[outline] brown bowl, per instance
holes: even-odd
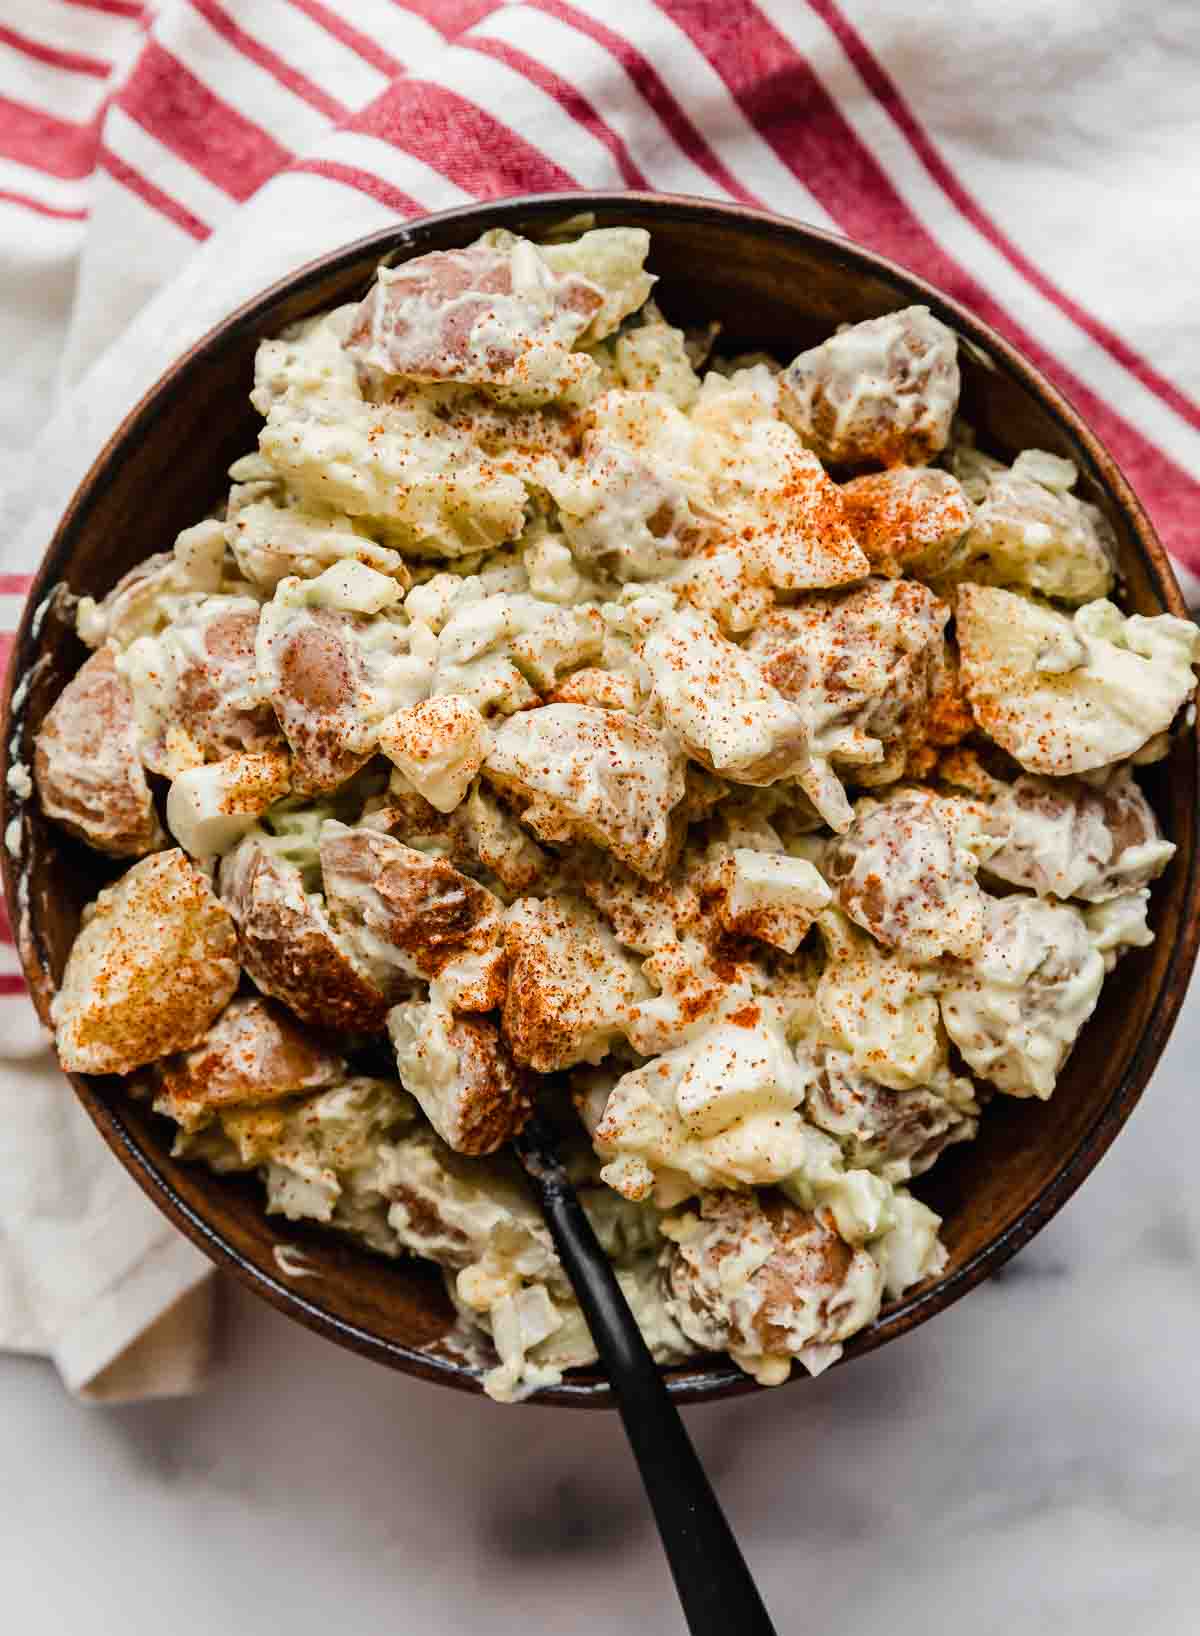
[[[18,634],[4,697],[3,754],[29,757],[31,735],[85,651],[53,603],[40,624],[33,612],[58,582],[99,597],[128,569],[206,513],[223,495],[229,462],[255,445],[258,421],[247,399],[256,345],[294,319],[361,295],[385,252],[399,258],[461,246],[497,225],[537,238],[579,211],[591,211],[598,225],[634,224],[650,229],[658,299],[676,322],[720,318],[727,350],[763,348],[787,358],[837,325],[923,302],[970,343],[963,353],[964,405],[985,449],[1009,457],[1031,445],[1071,457],[1080,469],[1082,491],[1105,511],[1117,533],[1126,607],[1144,614],[1187,612],[1162,545],[1115,463],[1078,415],[1036,369],[969,312],[904,270],[845,240],[765,213],[692,199],[629,193],[522,198],[451,211],[379,233],[313,263],[237,310],[171,368],[118,428],[76,494],[50,545]],[[945,1217],[946,1274],[893,1304],[845,1349],[847,1358],[859,1357],[919,1324],[967,1292],[1023,1246],[1079,1187],[1131,1113],[1163,1049],[1187,987],[1200,927],[1196,840],[1198,773],[1196,729],[1189,725],[1144,783],[1177,855],[1153,894],[1154,946],[1128,954],[1110,980],[1049,1104],[997,1098],[986,1112],[977,1142],[952,1148],[915,1190]],[[417,1261],[390,1262],[321,1231],[267,1218],[258,1184],[175,1162],[169,1154],[173,1126],[128,1099],[119,1080],[71,1075],[76,1092],[115,1154],[165,1213],[207,1253],[286,1314],[364,1355],[433,1381],[476,1392],[479,1380],[445,1342],[453,1316],[436,1268]],[[15,798],[3,781],[3,823],[19,818],[20,864],[3,856],[8,901],[26,975],[44,1019],[83,907],[114,871]],[[701,1357],[665,1372],[676,1399],[693,1402],[757,1388],[723,1357]],[[608,1407],[612,1398],[600,1373],[586,1369],[538,1397],[539,1402]],[[278,1242],[301,1245],[317,1275],[293,1288],[272,1254]],[[21,709],[12,710],[15,678],[31,677]]]

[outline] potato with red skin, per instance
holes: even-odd
[[[384,1031],[389,998],[341,945],[320,902],[306,893],[300,870],[276,849],[262,830],[253,830],[222,861],[219,874],[220,895],[237,925],[237,938],[243,967],[262,992],[279,1000],[304,1021],[323,1028],[370,1033]]]
[[[162,624],[161,606],[164,594],[178,589],[178,566],[172,552],[159,552],[150,556],[124,574],[100,600],[87,596],[81,597],[77,615],[78,635],[90,648],[99,649],[109,642],[122,650],[138,636],[151,633]]]
[[[90,905],[73,945],[52,1008],[59,1061],[70,1072],[126,1074],[165,1055],[189,1049],[201,1039],[233,995],[238,982],[237,939],[233,922],[203,873],[177,848],[157,852],[137,862]]]
[[[446,382],[518,388],[564,387],[583,372],[571,366],[571,349],[605,301],[601,289],[575,273],[557,277],[532,244],[516,240],[512,244],[480,242],[459,250],[431,252],[392,268],[383,268],[354,316],[344,348],[365,369],[425,382]],[[524,259],[528,280],[519,286],[515,277],[518,254]]]
[[[360,700],[368,684],[363,663],[352,639],[354,615],[327,607],[297,610],[297,616],[259,643],[273,707],[293,754],[293,788],[300,794],[321,794],[339,787],[365,764],[372,752],[349,748],[347,742],[359,725]]]
[[[828,1210],[803,1211],[774,1189],[760,1189],[757,1195],[716,1191],[701,1196],[699,1218],[691,1213],[664,1225],[675,1246],[664,1254],[668,1309],[690,1340],[708,1350],[728,1350],[741,1367],[769,1382],[785,1378],[790,1361],[808,1348],[832,1348],[871,1319],[878,1309],[883,1282],[878,1268],[867,1251],[853,1248],[837,1233]]]
[[[395,1007],[387,1019],[402,1083],[420,1104],[437,1133],[456,1152],[474,1156],[495,1152],[513,1137],[527,1121],[532,1105],[526,1076],[516,1069],[495,1025],[483,1018],[457,1016],[436,1004],[417,1001]]]
[[[1200,633],[1194,623],[1169,614],[1127,615],[1106,599],[1090,602],[1068,614],[1047,602],[988,585],[962,582],[955,595],[955,622],[963,686],[978,728],[1028,772],[1056,777],[1093,772],[1129,760],[1157,759],[1179,710],[1194,696],[1196,686],[1195,664],[1200,661]]]
[[[92,649],[111,643],[123,651],[139,636],[158,634],[168,618],[169,598],[194,593],[215,593],[221,589],[225,552],[223,523],[209,517],[179,533],[172,551],[153,554],[127,572],[99,601],[88,595],[80,597],[76,614],[78,636]]]
[[[673,740],[651,726],[645,717],[582,705],[555,704],[512,715],[496,731],[482,774],[491,785],[523,805],[522,820],[541,839],[552,843],[591,840],[648,878],[660,878],[670,863],[678,834],[670,816],[685,794],[684,758]]]
[[[951,610],[927,588],[914,580],[874,577],[848,591],[816,594],[770,613],[757,625],[746,646],[772,685],[787,699],[797,704],[809,725],[813,751],[830,757],[835,767],[853,767],[855,783],[872,784],[894,780],[904,773],[909,755],[924,742],[931,695],[943,679],[945,645],[943,631]]]
[[[975,724],[962,682],[960,661],[956,644],[944,639],[940,649],[936,648],[931,658],[929,695],[923,723],[926,744],[940,750],[953,747],[975,731]]]
[[[810,1121],[839,1141],[849,1167],[874,1169],[889,1181],[905,1181],[928,1171],[948,1145],[975,1138],[980,1110],[971,1081],[945,1069],[932,1076],[931,1083],[899,1089],[881,1084],[857,1068],[848,1054],[822,1045],[814,1053],[815,1076],[806,1096],[805,1111]]]
[[[861,802],[851,828],[832,845],[825,861],[825,875],[842,910],[881,943],[922,964],[947,953],[969,959],[982,942],[986,900],[976,880],[979,858],[969,845],[983,823],[969,803],[953,797],[941,797],[922,789],[906,789],[878,803]]]
[[[1106,972],[1104,952],[1078,907],[1016,893],[1002,899],[988,898],[983,945],[972,961],[948,965],[939,995],[942,1022],[972,1072],[1012,1096],[1050,1099],[1059,1073],[1099,998]]]
[[[198,652],[177,676],[172,716],[211,759],[221,759],[231,752],[282,749],[285,740],[269,700],[257,698],[256,641],[260,612],[254,606],[229,606],[202,623],[185,619],[176,626],[185,630],[190,622],[199,625]]]
[[[44,720],[35,740],[33,773],[43,812],[72,834],[109,855],[139,857],[166,845],[167,838],[159,822],[141,760],[141,736],[136,719],[132,689],[117,668],[115,649],[107,646],[98,649],[71,679]]]
[[[1097,788],[1073,779],[1052,779],[1023,774],[1010,785],[997,782],[987,811],[1003,842],[986,860],[985,873],[997,880],[1044,895],[1103,903],[1149,884],[1161,874],[1176,850],[1163,836],[1152,808],[1127,768]]]
[[[571,704],[603,709],[621,710],[635,715],[642,700],[637,684],[630,676],[593,667],[585,667],[566,675],[546,697],[546,704]]]
[[[300,1026],[282,1007],[269,1000],[251,996],[233,1000],[197,1045],[156,1065],[154,1106],[188,1131],[199,1129],[228,1107],[259,1107],[292,1096],[330,1087],[346,1076],[346,1060]]]
[[[488,1011],[501,1004],[506,987],[502,904],[491,892],[461,873],[443,858],[431,857],[376,829],[353,829],[331,820],[323,826],[319,847],[326,899],[343,948],[356,952],[362,966],[384,991],[411,989],[414,980],[441,981],[450,987],[455,1010]]]
[[[924,307],[914,306],[843,328],[816,347],[799,355],[779,376],[779,411],[821,460],[836,465],[926,465],[946,446],[960,388],[956,336]]]

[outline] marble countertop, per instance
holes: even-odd
[[[1194,996],[1142,1106],[1084,1190],[1006,1270],[924,1329],[849,1367],[768,1395],[687,1411],[687,1418],[781,1631],[930,1636],[964,1620],[972,1636],[1180,1636],[1200,1623],[1200,1202],[1192,1158],[1200,1045],[1200,994]],[[8,1495],[0,1525],[9,1627],[27,1636],[122,1632],[123,1636],[381,1633],[677,1633],[682,1625],[616,1418],[541,1409],[505,1409],[392,1375],[309,1334],[238,1290],[225,1291],[223,1361],[210,1392],[194,1400],[101,1411],[68,1401],[45,1362],[0,1357],[0,1394]]]

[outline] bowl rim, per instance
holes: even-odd
[[[841,235],[768,210],[689,195],[628,189],[510,195],[413,217],[355,239],[296,268],[246,300],[199,337],[147,389],[111,433],[66,505],[34,578],[13,643],[0,702],[0,809],[5,820],[14,814],[6,777],[20,725],[12,697],[33,656],[38,609],[60,579],[78,533],[110,481],[121,450],[150,418],[168,409],[194,365],[226,342],[230,334],[260,321],[272,306],[369,255],[381,258],[397,248],[419,253],[430,233],[461,222],[470,235],[514,221],[551,225],[597,210],[657,212],[704,225],[746,225],[765,237],[800,237],[840,262],[886,281],[907,304],[923,303],[1035,397],[1087,455],[1094,475],[1125,516],[1167,613],[1189,617],[1166,551],[1118,464],[1079,412],[1033,363],[969,309],[900,264]],[[864,1356],[954,1304],[1007,1262],[1062,1208],[1107,1151],[1142,1096],[1179,1013],[1200,942],[1200,852],[1193,850],[1177,888],[1183,908],[1181,927],[1147,1025],[1107,1103],[1050,1180],[1019,1217],[954,1272],[920,1286],[847,1344],[845,1362]],[[108,1146],[162,1212],[215,1263],[282,1312],[355,1352],[427,1381],[479,1395],[480,1377],[452,1359],[404,1345],[345,1320],[264,1271],[236,1249],[178,1193],[87,1075],[64,1074]],[[763,1390],[734,1365],[691,1363],[664,1369],[669,1393],[679,1403],[703,1402]],[[36,928],[22,936],[17,867],[6,846],[0,846],[0,866],[20,959],[35,1002],[45,998],[48,975]],[[613,1408],[612,1394],[604,1380],[579,1381],[568,1375],[560,1386],[539,1390],[529,1401],[542,1406]],[[1200,760],[1200,719],[1186,729],[1193,759]]]

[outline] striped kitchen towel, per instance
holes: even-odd
[[[524,191],[644,187],[753,202],[850,235],[914,269],[972,307],[1031,356],[1091,420],[1145,501],[1190,594],[1200,584],[1200,332],[1194,314],[1200,216],[1192,207],[1200,127],[1200,36],[1193,2],[957,0],[519,0],[6,0],[0,25],[0,657],[8,646],[25,589],[65,500],[123,413],[176,355],[236,303],[310,257],[407,215]],[[0,934],[0,1344],[52,1353],[70,1387],[102,1397],[188,1389],[202,1376],[207,1315],[204,1265],[107,1158],[52,1067],[24,996],[10,937]]]

